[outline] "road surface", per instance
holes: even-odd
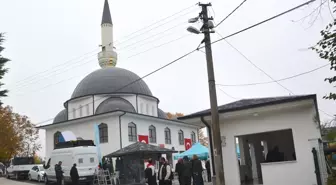
[[[26,181],[24,180],[18,181],[10,179],[7,179],[3,177],[0,177],[0,185],[43,185],[43,183],[39,183],[34,181]]]

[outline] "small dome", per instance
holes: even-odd
[[[118,110],[122,111],[131,112],[136,112],[132,104],[130,103],[126,100],[121,98],[112,97],[103,101],[98,107],[95,114],[100,114],[104,113]]]
[[[158,110],[158,116],[159,118],[168,119],[167,115],[166,114],[163,110],[159,109]]]
[[[53,123],[57,123],[67,121],[68,117],[67,116],[67,110],[65,109],[61,111],[56,115],[56,116],[53,121]]]
[[[108,67],[106,68],[99,69],[91,73],[84,78],[77,86],[72,94],[71,98],[75,98],[88,95],[100,94],[121,93],[127,93],[140,94],[150,96],[152,96],[152,93],[147,85],[139,76],[132,72],[125,69],[114,67]]]

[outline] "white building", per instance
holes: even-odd
[[[64,103],[65,109],[58,113],[52,124],[45,125],[38,128],[46,130],[46,157],[48,158],[55,145],[59,140],[60,133],[64,131],[72,131],[77,137],[94,140],[94,125],[99,124],[101,151],[103,156],[138,141],[140,136],[148,136],[149,144],[162,146],[179,151],[185,151],[185,139],[191,139],[194,143],[196,140],[199,126],[187,124],[177,120],[171,120],[167,119],[166,114],[158,107],[159,99],[153,95],[146,83],[139,76],[132,72],[121,68],[115,67],[117,62],[117,54],[114,50],[113,43],[113,26],[108,1],[105,1],[101,25],[102,51],[98,54],[99,64],[101,68],[86,76],[76,87],[70,99]]]
[[[245,99],[224,105],[218,107],[220,115],[220,126],[221,130],[224,170],[226,184],[233,185],[247,184],[282,185],[317,185],[319,180],[324,185],[327,177],[325,159],[322,145],[316,95],[304,95],[302,96],[272,97],[270,98]],[[211,119],[209,109],[179,118],[179,119],[190,124],[198,125],[209,124]],[[268,152],[272,150],[276,145],[282,154],[280,161],[274,162],[268,162],[266,159]],[[240,161],[238,162],[236,146],[237,141],[239,142],[240,156]],[[314,159],[313,149],[316,149],[316,162]]]

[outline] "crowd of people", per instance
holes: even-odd
[[[180,185],[204,185],[203,175],[202,177],[203,168],[201,160],[197,159],[199,158],[195,154],[191,160],[186,156],[183,157],[183,159],[179,159],[175,167],[175,172],[178,177],[178,181]],[[158,173],[156,174],[154,165],[154,161],[151,159],[148,160],[148,164],[145,170],[145,178],[148,185],[157,185],[157,178],[159,181],[159,185],[172,185],[172,181],[174,177],[172,170],[172,168],[168,162],[165,158],[161,157],[159,162],[160,162]],[[205,166],[207,170],[208,177],[208,181],[211,181],[210,163],[207,161]]]

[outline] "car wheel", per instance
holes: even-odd
[[[31,181],[32,181],[31,175],[29,173],[28,175],[28,180]]]
[[[38,174],[37,181],[40,182],[41,182],[41,179],[39,175]]]
[[[15,179],[18,180],[19,180],[19,174],[17,173],[15,173]]]

